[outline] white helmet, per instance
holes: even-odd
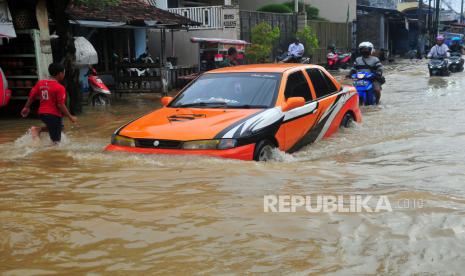
[[[362,44],[361,42],[359,46],[359,50],[361,53],[363,49],[368,49],[371,54],[374,52],[374,45],[370,42],[362,42]]]

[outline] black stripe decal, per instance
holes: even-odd
[[[242,119],[232,124],[217,134],[214,139],[220,139],[226,134],[233,129],[246,121],[257,115],[266,111],[267,110],[262,110],[260,111]]]

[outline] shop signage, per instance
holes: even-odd
[[[0,0],[0,37],[8,37],[12,38],[16,37],[16,34],[13,25],[11,14],[10,14],[7,2],[5,1]]]

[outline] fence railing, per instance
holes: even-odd
[[[252,28],[262,22],[267,22],[273,27],[279,27],[281,34],[273,52],[277,52],[277,50],[287,50],[289,44],[295,36],[297,29],[297,17],[295,14],[291,14],[271,13],[267,12],[251,11],[241,10],[240,13],[241,39],[248,41],[251,41]]]
[[[181,15],[190,19],[197,22],[201,23],[201,26],[191,27],[193,29],[218,29],[224,27],[223,15],[223,11],[222,6],[205,6],[203,7],[194,7],[172,8],[168,9],[169,12]]]
[[[335,45],[339,49],[344,50],[348,50],[352,48],[352,23],[336,23],[324,21],[317,21],[309,20],[307,23],[312,29],[315,33],[319,41],[319,47],[313,51],[313,57],[312,62],[317,63],[322,63],[326,62],[327,48],[331,45]]]

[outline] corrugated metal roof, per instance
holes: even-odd
[[[188,18],[152,6],[141,0],[121,0],[121,2],[117,5],[96,6],[76,5],[71,5],[67,8],[67,12],[71,20],[101,21],[114,22],[124,22],[129,25],[154,27],[153,26],[147,25],[146,22],[153,22],[160,26],[177,27],[201,25],[200,23],[192,21]]]

